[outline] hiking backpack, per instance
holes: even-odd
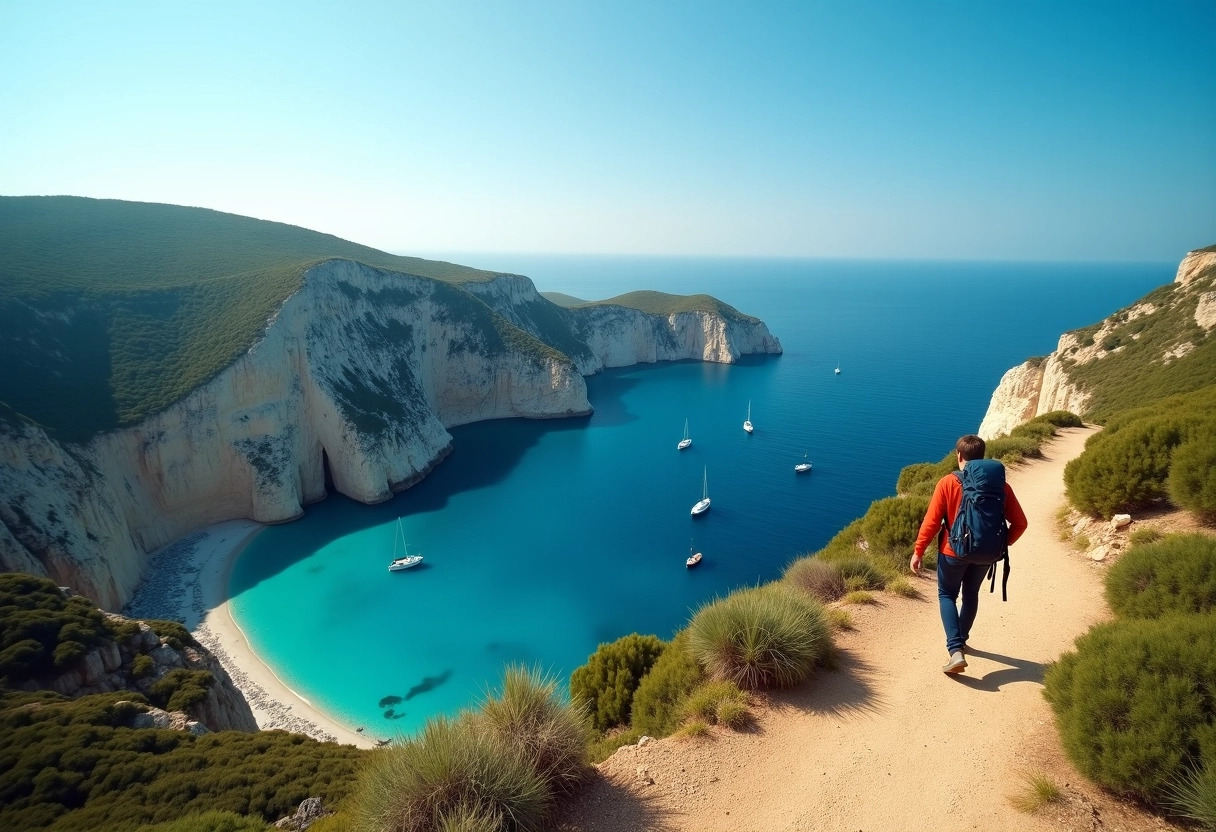
[[[969,564],[990,565],[989,576],[992,580],[991,592],[995,589],[995,563],[1004,561],[1002,592],[1003,600],[1007,600],[1006,586],[1010,569],[1008,555],[1008,527],[1005,517],[1005,468],[999,460],[981,459],[968,461],[962,470],[954,472],[962,485],[962,499],[954,521],[947,532],[950,547],[959,559]]]

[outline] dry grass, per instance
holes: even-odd
[[[829,623],[832,628],[838,631],[851,631],[856,628],[853,616],[850,611],[837,607],[828,607],[826,611]]]
[[[1060,801],[1063,796],[1058,786],[1045,774],[1039,773],[1026,776],[1022,791],[1010,797],[1009,801],[1017,810],[1028,814],[1036,812],[1048,804]]]
[[[906,598],[918,599],[922,597],[919,588],[909,579],[901,576],[893,579],[887,583],[885,590],[898,596]]]
[[[843,603],[848,604],[860,605],[867,604],[878,604],[876,596],[871,592],[864,590],[855,590],[848,593],[842,600]]]

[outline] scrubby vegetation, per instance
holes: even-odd
[[[351,790],[357,763],[367,752],[277,731],[253,733],[223,732],[199,736],[179,731],[127,728],[131,718],[148,705],[137,693],[99,694],[73,700],[48,692],[34,694],[6,693],[0,696],[0,828],[29,830],[50,828],[119,830],[180,819],[192,813],[224,811],[268,822],[293,812],[305,797],[320,796],[326,805],[334,805]]]
[[[846,593],[845,578],[837,564],[811,557],[798,559],[787,566],[783,575],[783,581],[803,591],[821,603],[828,603],[841,597]]]
[[[824,657],[830,645],[829,627],[822,606],[813,600],[782,585],[771,585],[736,592],[702,606],[689,624],[689,647],[711,679],[725,680],[749,690],[771,687],[788,687],[804,681]]]
[[[601,731],[629,723],[633,696],[642,678],[658,659],[663,650],[663,644],[656,636],[631,634],[614,642],[600,645],[587,663],[574,671],[570,680],[571,697],[574,701],[585,703],[591,714],[594,727]]]
[[[1216,611],[1216,537],[1202,534],[1170,535],[1159,542],[1133,547],[1109,569],[1105,580],[1106,598],[1117,615],[1129,618],[1158,618],[1173,613],[1207,613]]]
[[[705,312],[721,316],[727,320],[743,323],[755,324],[761,322],[756,318],[743,314],[731,306],[711,296],[703,294],[685,295],[674,295],[661,292],[645,290],[632,292],[611,298],[586,304],[586,306],[622,306],[638,310],[648,314],[664,316],[685,312]]]
[[[672,733],[679,726],[682,703],[687,696],[704,679],[704,671],[688,647],[688,630],[682,630],[667,644],[662,654],[642,680],[633,698],[632,725],[640,734],[659,737]]]

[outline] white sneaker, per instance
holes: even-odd
[[[962,650],[951,653],[950,659],[943,667],[943,672],[950,674],[955,674],[964,672],[968,664]]]

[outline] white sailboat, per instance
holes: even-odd
[[[838,364],[835,369],[835,374],[839,375],[841,372],[839,364]]]
[[[690,543],[689,556],[686,560],[686,568],[691,568],[701,563],[703,557],[701,552],[693,552],[693,548]]]
[[[710,507],[711,501],[708,496],[707,485],[707,465],[703,473],[703,494],[702,499],[695,503],[690,511],[693,516],[699,515],[707,511]]]
[[[689,430],[688,421],[686,418],[683,438],[677,445],[678,450],[683,450],[691,446],[692,441],[689,435]]]
[[[410,554],[408,545],[406,543],[401,518],[398,518],[395,532],[393,558],[388,567],[388,571],[401,571],[417,565],[423,561],[423,556],[419,554]]]
[[[743,424],[743,428],[745,432],[752,433],[754,428],[750,419],[751,406],[751,402],[749,399],[747,414],[747,416]]]
[[[806,473],[812,471],[812,464],[807,459],[804,453],[803,461],[795,465],[794,469],[796,473]]]

